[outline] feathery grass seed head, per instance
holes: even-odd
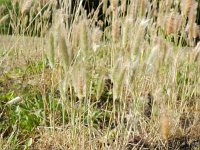
[[[122,68],[121,67],[120,72],[117,77],[116,81],[114,81],[113,86],[113,99],[115,100],[120,97],[120,94],[123,88],[123,83],[126,71],[126,68]]]
[[[54,41],[54,37],[53,33],[50,33],[49,40],[49,59],[50,65],[53,69],[55,62],[55,52]]]
[[[80,37],[80,48],[82,49],[83,53],[87,53],[89,47],[88,44],[88,37],[87,24],[87,20],[86,19],[81,22]]]
[[[181,19],[181,16],[178,14],[171,13],[167,20],[166,25],[166,34],[169,35],[175,33],[177,33],[179,31]]]
[[[183,0],[181,4],[182,10],[182,14],[184,17],[188,16],[188,14],[194,1],[195,0]]]
[[[163,114],[161,118],[161,132],[163,139],[167,141],[169,137],[170,133],[170,125],[169,116],[168,118],[167,114]]]
[[[102,32],[99,28],[95,28],[92,33],[92,44],[94,52],[97,50],[100,45],[100,43],[102,36],[103,33]]]
[[[21,13],[24,14],[26,13],[31,10],[29,9],[31,8],[34,1],[35,0],[26,0],[26,2],[24,2],[23,6],[22,4]]]
[[[124,49],[127,45],[128,43],[128,41],[130,39],[128,39],[130,31],[131,21],[131,19],[130,18],[126,18],[126,19],[125,23],[123,27],[122,40],[122,45]]]
[[[61,23],[60,28],[59,43],[59,53],[63,63],[65,69],[67,69],[70,64],[69,50],[67,49],[69,48],[68,45],[67,40],[65,36],[65,32],[63,31],[65,31],[63,26]]]
[[[111,0],[111,6],[113,11],[115,11],[117,9],[118,5],[118,0]]]
[[[196,18],[197,14],[198,3],[196,2],[194,2],[191,7],[191,8],[189,12],[189,22],[192,23],[196,22]]]
[[[77,67],[76,65],[76,68],[73,69],[72,74],[72,82],[75,92],[76,93],[78,98],[81,99],[85,97],[86,97],[87,87],[87,77],[86,70],[84,66],[80,66],[80,63]]]

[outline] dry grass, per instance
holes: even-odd
[[[200,116],[200,77],[200,60],[199,55],[200,51],[199,36],[199,27],[196,22],[197,2],[193,0],[179,1],[159,1],[155,0],[151,2],[137,0],[129,4],[124,2],[119,5],[116,0],[112,0],[110,6],[104,0],[102,5],[88,16],[80,4],[77,4],[74,20],[69,20],[70,5],[64,2],[63,7],[68,9],[55,10],[53,17],[54,21],[50,29],[45,28],[49,22],[38,21],[43,17],[35,17],[36,24],[33,28],[38,25],[45,37],[41,38],[27,37],[16,32],[17,37],[4,36],[0,39],[1,49],[11,52],[0,57],[4,59],[1,63],[7,63],[6,68],[11,64],[14,70],[16,66],[28,68],[23,74],[23,82],[29,82],[31,74],[36,84],[31,85],[23,96],[24,101],[11,107],[21,116],[14,119],[15,124],[20,129],[15,131],[10,124],[6,124],[7,129],[0,128],[3,136],[0,140],[5,150],[9,144],[9,137],[17,145],[9,145],[14,149],[25,147],[29,149],[142,149],[199,149],[200,141],[199,130]],[[21,14],[21,22],[16,26],[15,31],[27,31],[32,30],[31,26],[22,26],[27,13],[31,13],[38,3],[29,6],[30,11]],[[103,7],[104,19],[99,23],[96,13]],[[4,77],[13,73],[2,71],[0,78],[4,82],[8,80]],[[17,89],[8,82],[8,84],[1,84],[5,87],[12,87],[14,93],[21,90]],[[6,118],[10,111],[3,111],[2,116]],[[32,131],[24,130],[26,122]],[[31,122],[31,114],[38,120]],[[50,2],[46,11],[53,6]],[[25,107],[27,112],[19,111]],[[0,92],[7,94],[7,89]],[[42,65],[37,65],[39,61],[42,61]],[[102,22],[105,26],[102,31]],[[1,107],[4,108],[4,102]]]

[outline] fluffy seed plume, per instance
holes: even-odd
[[[23,5],[21,9],[21,13],[23,14],[27,13],[30,9],[34,1],[35,0],[27,0]]]
[[[182,15],[186,17],[187,15],[188,17],[188,14],[194,1],[195,0],[183,0],[181,4],[182,8]]]
[[[54,37],[52,33],[51,32],[49,39],[49,59],[50,65],[53,69],[55,62],[55,57],[54,59],[55,55],[55,51],[54,42]]]
[[[6,103],[6,105],[12,105],[18,103],[22,100],[22,98],[18,96],[18,97],[15,98]]]
[[[153,47],[149,56],[147,62],[148,69],[149,71],[153,69],[156,63],[155,63],[159,55],[159,46],[157,45],[154,47]]]
[[[68,69],[69,64],[70,66],[69,62],[70,64],[70,59],[68,51],[69,51],[68,48],[69,48],[68,45],[66,38],[64,34],[65,33],[64,31],[66,30],[64,30],[62,25],[61,25],[59,41],[59,52],[63,62],[65,70],[67,67]]]
[[[118,5],[118,0],[111,0],[111,6],[113,11],[115,11],[117,9]]]
[[[137,29],[134,41],[133,42],[133,46],[132,44],[133,48],[132,46],[133,55],[134,54],[138,53],[139,48],[141,44],[140,45],[143,35],[144,37],[144,32],[146,27],[148,24],[149,20],[144,20],[144,19],[139,23],[138,27],[139,26]]]
[[[120,97],[120,94],[123,87],[123,83],[126,70],[126,68],[122,68],[124,69],[121,69],[119,76],[118,76],[116,81],[114,81],[113,88],[113,99],[115,100]]]
[[[121,5],[122,9],[121,7],[123,13],[125,13],[125,12],[127,9],[127,0],[122,0]]]
[[[79,24],[75,24],[73,27],[72,32],[73,33],[72,36],[72,46],[74,50],[77,49],[78,45],[79,47],[80,39],[80,34],[79,36],[80,32]]]
[[[92,40],[93,48],[94,52],[97,51],[98,47],[99,47],[102,35],[102,31],[98,28],[95,28],[92,33]]]
[[[161,118],[161,132],[163,139],[167,141],[169,137],[170,131],[170,124],[169,117],[165,114],[163,114]]]
[[[200,27],[195,23],[193,24],[188,24],[186,28],[186,30],[188,34],[188,38],[191,40],[200,36]]]
[[[189,24],[194,24],[196,21],[197,12],[198,4],[197,2],[193,2],[193,3],[189,12]]]
[[[175,14],[173,13],[168,17],[166,25],[166,34],[169,35],[175,33],[177,33],[180,27],[181,17],[179,14]]]
[[[113,20],[112,27],[112,32],[113,42],[117,42],[117,40],[119,36],[119,27],[118,22],[116,19],[114,22]]]
[[[84,19],[81,23],[80,38],[80,48],[82,49],[83,53],[86,53],[88,50],[88,38],[87,25],[87,21],[85,20]]]
[[[131,19],[130,18],[126,18],[125,25],[123,27],[122,40],[122,45],[124,49],[126,47],[128,43],[128,39],[131,25]]]
[[[117,76],[118,73],[117,73],[119,69],[119,63],[120,65],[119,61],[117,61],[114,66],[114,67],[112,71],[112,78],[111,78],[113,82],[116,80]]]
[[[112,27],[112,34],[113,42],[116,42],[118,40],[119,34],[119,19],[117,7],[118,7],[118,0],[112,0],[111,3],[112,8],[113,12]]]
[[[87,85],[87,79],[86,68],[85,70],[84,66],[76,66],[78,67],[74,69],[72,73],[72,82],[75,92],[76,93],[78,98],[81,99],[85,97],[86,97]]]

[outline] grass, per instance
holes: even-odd
[[[1,30],[2,34],[0,40],[0,149],[45,149],[165,149],[200,149],[200,94],[199,90],[200,86],[200,57],[199,28],[196,15],[198,2],[194,0],[178,1],[160,1],[154,0],[150,2],[137,0],[128,4],[124,3],[118,4],[116,0],[112,0],[110,8],[104,0],[102,4],[105,19],[99,22],[97,12],[102,10],[100,5],[92,15],[85,14],[84,10],[78,2],[73,14],[74,18],[67,17],[72,6],[68,3],[63,3],[61,10],[56,10],[56,4],[49,2],[45,3],[28,1],[24,3],[13,2],[14,7],[4,12],[10,12],[7,22],[2,21],[0,25],[5,26],[9,21],[8,31]]]

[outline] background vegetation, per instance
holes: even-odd
[[[200,149],[200,76],[200,46],[199,39],[200,35],[199,18],[199,1],[191,0],[153,0],[149,1],[139,0],[130,1],[104,0],[99,3],[97,10],[85,11],[82,1],[72,4],[70,0],[57,5],[56,1],[12,0],[14,1],[0,1],[0,128],[0,149],[10,150],[19,149],[128,149]]]

